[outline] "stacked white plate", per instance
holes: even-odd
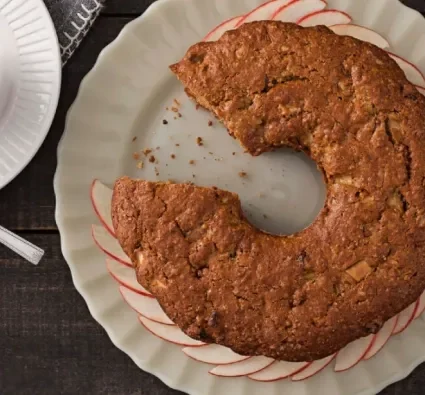
[[[38,150],[48,132],[56,110],[59,97],[61,77],[61,64],[57,36],[50,16],[42,0],[0,0],[0,189],[13,179],[29,162]]]

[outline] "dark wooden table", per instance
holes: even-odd
[[[46,250],[45,258],[38,267],[30,265],[0,245],[0,395],[92,394],[96,395],[175,394],[179,393],[169,389],[156,378],[142,371],[123,353],[114,347],[105,332],[90,315],[84,301],[74,288],[68,267],[62,256],[60,248],[60,238],[54,218],[55,202],[52,181],[56,166],[56,149],[64,129],[65,116],[76,95],[81,79],[92,68],[100,51],[116,37],[124,25],[142,13],[153,0],[107,0],[107,5],[91,32],[78,51],[64,69],[62,92],[58,110],[49,135],[33,161],[13,182],[0,192],[0,224],[20,234]],[[386,389],[382,394],[425,394],[425,364],[416,369],[409,378]],[[406,0],[405,3],[425,13],[425,0]]]

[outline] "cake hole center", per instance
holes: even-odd
[[[253,189],[255,193],[250,194],[246,199],[242,199],[243,210],[248,220],[258,228],[275,235],[290,235],[301,231],[313,223],[324,206],[326,198],[326,187],[322,172],[318,169],[316,164],[308,155],[288,149],[281,149],[274,152],[261,155],[262,162],[267,164],[268,169],[263,165],[259,171],[256,184]]]

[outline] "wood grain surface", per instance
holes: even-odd
[[[90,315],[84,301],[74,288],[68,267],[60,252],[60,239],[54,219],[55,200],[53,190],[53,178],[56,166],[56,149],[63,132],[66,114],[76,95],[81,80],[93,66],[100,51],[116,37],[124,25],[144,12],[153,0],[106,0],[106,6],[91,32],[64,69],[61,97],[58,110],[50,132],[42,147],[32,162],[16,179],[0,192],[0,223],[17,232],[46,250],[46,256],[38,267],[30,265],[0,245],[0,395],[57,395],[61,394],[118,395],[171,395],[180,393],[168,388],[156,378],[142,371],[123,353],[115,348],[104,331]],[[385,389],[383,395],[425,394],[425,363],[414,371],[408,378]],[[404,3],[425,13],[425,0],[405,0]]]

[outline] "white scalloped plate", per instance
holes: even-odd
[[[191,180],[203,185],[214,185],[240,193],[244,208],[254,223],[274,232],[292,232],[308,224],[320,208],[325,191],[313,163],[303,156],[285,150],[251,159],[219,124],[207,127],[211,116],[202,110],[196,111],[194,105],[186,98],[180,85],[168,70],[168,65],[180,59],[190,45],[202,39],[212,28],[230,17],[243,14],[260,4],[262,0],[164,0],[154,3],[143,16],[126,26],[114,43],[102,52],[95,67],[83,81],[78,97],[68,115],[66,130],[58,152],[58,167],[55,179],[55,189],[57,197],[56,218],[61,233],[63,253],[70,267],[75,285],[86,301],[93,317],[104,327],[114,344],[130,356],[139,367],[154,374],[171,387],[193,394],[250,394],[269,393],[315,394],[319,388],[328,395],[373,394],[407,375],[425,359],[425,322],[422,317],[414,321],[403,334],[392,337],[378,355],[343,373],[334,373],[330,366],[308,380],[293,382],[286,380],[268,383],[254,382],[245,377],[228,379],[207,374],[211,366],[194,361],[184,354],[181,346],[173,345],[155,337],[141,326],[136,314],[122,299],[117,285],[107,272],[103,255],[95,246],[90,236],[91,224],[97,221],[89,197],[90,184],[95,177],[110,185],[121,175],[157,180],[170,178],[178,181]],[[356,23],[376,30],[389,40],[394,51],[425,70],[425,19],[396,0],[328,0],[329,6],[349,13]],[[157,163],[151,164],[142,156],[146,166],[139,170],[131,154],[144,148],[153,148]],[[172,106],[174,97],[180,101],[182,117],[174,120],[176,114],[164,108]],[[198,148],[195,139],[203,137],[204,145]],[[248,178],[237,177],[239,171],[247,171]],[[191,159],[196,161],[196,165],[188,165]],[[168,125],[163,125],[162,119],[168,119]],[[264,221],[263,212],[269,217]]]
[[[58,103],[61,81],[61,65],[59,45],[54,26],[49,14],[42,0],[0,0],[0,189],[10,182],[30,161],[36,153],[44,140],[50,128]]]

